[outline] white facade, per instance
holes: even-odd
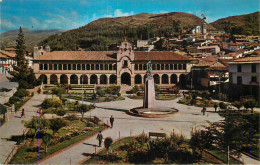
[[[233,84],[242,85],[258,85],[259,87],[260,73],[260,61],[256,62],[244,62],[236,63],[231,62],[229,65],[230,82]],[[251,71],[252,69],[252,73]]]

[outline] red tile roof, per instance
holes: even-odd
[[[76,60],[105,61],[116,61],[116,55],[117,51],[52,51],[54,52],[43,54],[45,55],[35,58],[34,60],[62,60]],[[181,55],[174,52],[166,51],[154,51],[148,52],[140,51],[136,51],[134,52],[135,56],[135,61],[146,61],[150,60],[159,61],[190,61],[193,60],[184,55]]]
[[[240,58],[233,61],[234,63],[239,62],[260,62],[260,56],[254,56],[250,57]]]

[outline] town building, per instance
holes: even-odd
[[[37,52],[37,48],[34,49],[34,61],[33,67],[37,78],[41,76],[44,84],[53,84],[57,83],[66,84],[96,84],[100,85],[115,84],[119,85],[124,84],[131,86],[138,84],[143,84],[146,74],[147,68],[148,70],[147,62],[151,60],[152,73],[154,78],[155,84],[173,86],[177,84],[177,83],[186,84],[187,76],[191,69],[191,59],[184,55],[182,55],[169,51],[153,51],[149,52],[143,51],[134,51],[132,46],[129,42],[125,41],[121,43],[118,51],[57,51],[49,52],[45,51],[42,55]]]
[[[233,61],[229,63],[229,68],[230,84],[234,86],[237,89],[233,92],[239,92],[238,94],[241,96],[248,95],[255,96],[253,97],[259,98],[259,90],[260,82],[259,84],[260,78],[260,56],[252,56],[250,57],[240,58]]]

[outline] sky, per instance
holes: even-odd
[[[191,13],[201,17],[202,12],[206,17],[208,22],[212,22],[218,19],[229,16],[253,13],[259,10],[259,0],[0,0],[0,33],[10,30],[14,30],[19,28],[19,26],[33,30],[43,30],[58,29],[67,30],[77,28],[85,25],[90,22],[103,17],[117,17],[133,15],[145,12],[148,13],[153,13],[182,12]]]

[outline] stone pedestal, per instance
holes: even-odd
[[[155,108],[155,94],[154,81],[153,77],[150,77],[149,79],[149,77],[145,79],[145,88],[144,93],[143,108],[146,108],[151,109]]]

